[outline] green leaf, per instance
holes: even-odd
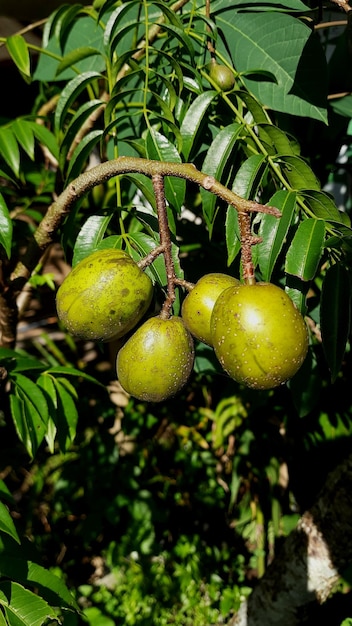
[[[313,279],[316,273],[322,254],[325,232],[325,225],[323,221],[309,218],[299,224],[286,256],[285,267],[285,272],[298,277],[305,282]]]
[[[268,204],[275,207],[280,210],[282,214],[279,219],[272,215],[266,214],[262,215],[260,224],[259,235],[262,239],[262,242],[256,246],[257,262],[260,269],[263,281],[269,281],[278,258],[284,244],[295,213],[296,201],[296,194],[288,191],[280,190],[271,198]]]
[[[130,241],[138,251],[138,258],[136,255],[135,260],[139,260],[140,258],[145,256],[158,245],[160,244],[159,237],[154,237],[142,232],[135,233],[129,233],[128,237]],[[157,282],[160,286],[165,287],[167,283],[167,278],[164,259],[163,255],[159,255],[150,266],[147,267],[145,271],[148,273],[152,280]],[[172,243],[172,256],[174,263],[176,275],[179,279],[184,277],[182,269],[181,269],[178,255],[179,251],[178,246]]]
[[[14,391],[10,393],[10,401],[11,413],[18,436],[25,446],[29,455],[33,457],[44,437],[46,432],[46,427],[49,417],[48,407],[45,396],[37,385],[27,377],[21,374],[17,373],[13,377],[13,381]]]
[[[53,416],[57,430],[57,439],[59,443],[61,452],[65,452],[70,444],[72,443],[75,437],[78,419],[78,413],[76,405],[77,395],[75,390],[66,378],[53,377],[53,381],[56,387],[57,393],[57,410],[55,416]]]
[[[331,373],[332,382],[335,381],[340,370],[342,361],[345,353],[347,341],[349,336],[351,324],[351,279],[350,272],[340,263],[336,263],[328,268],[324,277],[322,288],[320,311],[320,323],[324,353]]]
[[[207,110],[213,99],[218,95],[216,91],[209,90],[203,93],[196,98],[189,107],[181,125],[182,142],[182,153],[185,159],[188,160],[190,156],[194,141],[198,133],[199,132]]]
[[[57,141],[53,133],[49,129],[42,125],[38,124],[34,122],[30,122],[31,127],[34,134],[38,141],[45,145],[54,157],[58,160],[59,158],[59,149]]]
[[[76,602],[63,581],[52,573],[47,569],[40,565],[23,557],[10,554],[8,555],[2,554],[0,570],[1,576],[27,586],[35,587],[39,592],[41,597],[52,605],[73,609],[77,609],[78,607]]]
[[[94,252],[103,238],[113,215],[104,213],[90,216],[85,222],[78,235],[75,244],[73,252],[72,268],[84,258]]]
[[[57,75],[63,72],[68,68],[73,66],[78,63],[82,60],[92,56],[101,54],[100,50],[89,46],[82,46],[67,53],[59,64],[56,71]]]
[[[10,258],[11,254],[11,250],[13,229],[13,224],[5,201],[1,193],[0,195],[0,245],[2,245],[5,251],[8,258]]]
[[[290,155],[286,156],[280,157],[274,160],[281,166],[283,173],[289,184],[292,190],[303,190],[307,189],[312,190],[320,190],[320,182],[308,164],[301,157]]]
[[[35,157],[35,139],[33,131],[31,126],[31,122],[25,119],[17,118],[12,125],[12,129],[15,134],[16,138],[18,142],[32,161]]]
[[[12,518],[5,504],[0,501],[0,531],[5,533],[11,536],[16,542],[20,544],[20,540]],[[2,569],[2,566],[0,566],[0,573]]]
[[[94,81],[102,78],[100,73],[93,71],[87,71],[75,77],[67,83],[62,92],[56,108],[54,121],[57,132],[60,130],[63,125],[64,120],[70,107],[84,89]]]
[[[41,598],[25,588],[21,585],[15,582],[9,581],[0,581],[0,604],[4,609],[8,620],[11,625],[14,617],[16,625],[27,626],[42,626],[47,619],[56,620],[56,614],[50,605]]]
[[[322,383],[321,373],[319,368],[313,351],[309,350],[306,358],[300,369],[294,377],[288,381],[287,385],[290,390],[295,408],[296,408],[299,417],[304,417],[310,413],[318,402],[321,393]]]
[[[229,169],[228,165],[231,161],[232,155],[242,129],[242,124],[232,123],[219,131],[210,145],[202,166],[202,171],[206,174],[212,176],[217,180],[221,180],[221,175]],[[202,211],[210,233],[211,233],[217,204],[217,196],[201,188],[200,192],[202,200]]]
[[[235,207],[229,205],[227,209],[225,223],[225,233],[227,252],[227,264],[229,267],[237,256],[241,249],[240,232],[239,228],[238,213]]]
[[[61,143],[60,149],[59,166],[63,172],[65,168],[67,155],[71,148],[72,151],[73,143],[76,139],[78,134],[88,117],[98,108],[102,105],[102,101],[98,99],[93,99],[86,102],[76,111],[67,127]]]
[[[20,153],[18,143],[15,135],[10,127],[1,126],[0,129],[0,153],[7,165],[13,172],[18,179],[20,176]]]
[[[258,133],[261,141],[265,143],[267,147],[271,148],[270,154],[275,155],[297,155],[297,144],[295,140],[290,140],[285,132],[273,124],[264,124],[258,125]]]
[[[176,148],[165,136],[153,129],[150,129],[147,134],[146,141],[147,158],[160,161],[168,162],[181,163],[181,158]],[[184,202],[186,186],[185,179],[173,177],[164,177],[165,195],[168,202],[178,213],[180,213]]]
[[[27,43],[23,36],[18,34],[14,34],[6,39],[6,46],[9,53],[12,59],[22,75],[25,78],[26,82],[31,82],[31,78],[30,57]]]
[[[99,142],[104,134],[104,130],[95,130],[88,133],[87,134],[76,147],[70,159],[67,171],[67,177],[66,184],[78,176],[82,171],[83,167],[91,155],[93,149]]]
[[[255,196],[258,188],[267,168],[266,157],[262,155],[252,155],[242,163],[236,174],[232,187],[232,191],[233,191],[243,198],[248,199]]]
[[[283,13],[273,12],[238,12],[231,7],[216,18],[219,26],[223,30],[232,54],[234,65],[239,72],[243,74],[243,80],[249,90],[261,103],[274,110],[289,114],[312,118],[327,123],[327,69],[325,56],[320,43],[311,33],[311,29],[299,19]],[[258,69],[271,73],[275,80],[265,80],[265,76],[261,75],[259,81],[256,76],[250,77],[245,75]]]
[[[323,191],[313,190],[303,190],[299,193],[305,200],[308,206],[315,216],[316,218],[335,223],[340,223],[349,226],[350,224],[350,220],[347,214],[338,210],[334,200],[329,194]]]

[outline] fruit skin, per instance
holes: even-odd
[[[226,289],[232,286],[239,285],[240,281],[234,277],[221,273],[210,273],[201,277],[185,298],[182,305],[181,315],[186,326],[193,336],[206,344],[211,346],[212,342],[210,326],[211,315],[216,301],[220,294]]]
[[[225,290],[216,301],[211,320],[211,331],[214,349],[217,357],[225,371],[238,382],[255,389],[268,389],[276,387],[291,378],[302,365],[308,350],[308,332],[304,319],[287,294],[280,288],[269,283],[259,282],[253,285],[241,285]]]
[[[151,402],[160,402],[176,394],[186,383],[192,370],[194,361],[194,349],[192,336],[186,328],[181,318],[176,316],[165,319],[158,316],[148,319],[138,328],[119,351],[117,357],[117,376],[121,385],[126,392],[138,399]]]
[[[121,337],[131,330],[140,320],[147,310],[151,302],[153,294],[153,286],[149,277],[145,274],[125,251],[117,249],[104,249],[93,253],[77,264],[64,280],[57,292],[56,301],[58,317],[71,334],[85,340],[102,341],[106,342]]]
[[[211,62],[209,65],[209,76],[218,86],[224,92],[229,91],[234,88],[235,83],[235,79],[232,71],[227,66],[219,64],[215,62]]]

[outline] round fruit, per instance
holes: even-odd
[[[194,337],[207,344],[212,345],[210,326],[210,320],[214,305],[220,294],[227,288],[240,284],[238,280],[232,276],[220,273],[210,273],[201,277],[185,298],[182,305],[182,317],[185,324]]]
[[[233,88],[235,84],[235,80],[233,72],[227,66],[212,62],[211,62],[209,66],[209,76],[217,85],[222,91],[229,91]]]
[[[64,280],[57,292],[56,301],[58,317],[70,333],[82,339],[98,341],[110,341],[124,335],[138,323],[150,305],[153,293],[153,287],[150,278],[145,274],[125,251],[114,249],[104,249],[93,253],[77,264]]]
[[[261,282],[251,285],[240,285],[225,290],[216,301],[211,320],[211,332],[214,349],[217,357],[225,371],[238,382],[255,389],[268,389],[278,386],[292,377],[302,365],[308,349],[308,332],[304,319],[287,294],[280,288],[269,283]]]
[[[186,383],[193,368],[194,356],[193,339],[180,317],[173,317],[166,319],[157,316],[149,319],[140,326],[119,351],[117,357],[117,376],[121,385],[126,392],[138,399],[153,402],[160,402],[176,394]]]

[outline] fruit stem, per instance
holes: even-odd
[[[244,282],[249,285],[252,285],[256,283],[254,267],[252,255],[252,246],[262,241],[260,237],[253,236],[251,230],[251,220],[249,212],[238,211],[238,215],[241,244],[241,262]]]
[[[174,264],[172,257],[172,245],[168,220],[167,215],[167,211],[165,199],[164,178],[161,174],[154,174],[152,177],[152,181],[156,202],[158,222],[159,224],[160,246],[164,259],[167,278],[167,296],[164,302],[159,316],[163,319],[168,319],[171,315],[172,306],[175,300],[175,290],[176,278]]]

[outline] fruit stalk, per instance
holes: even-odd
[[[238,211],[238,216],[241,244],[241,260],[244,282],[249,285],[253,285],[256,283],[253,260],[252,257],[252,246],[261,242],[261,238],[253,236],[251,230],[251,224],[250,215],[248,212]]]
[[[158,174],[152,176],[152,182],[156,201],[158,222],[159,226],[160,242],[164,259],[167,278],[167,295],[160,313],[160,317],[163,319],[167,319],[170,317],[172,306],[175,300],[175,284],[176,278],[173,260],[172,257],[172,246],[165,199],[164,179],[162,175]]]

